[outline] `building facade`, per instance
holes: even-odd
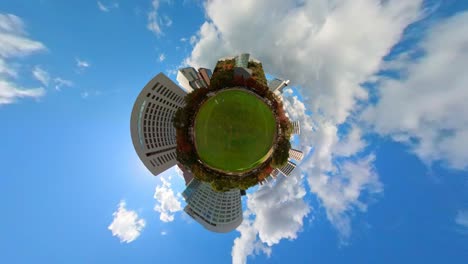
[[[247,53],[243,53],[235,57],[235,66],[238,67],[244,68],[248,68],[248,64],[250,56],[251,55]]]
[[[205,82],[207,88],[210,84],[210,80],[212,76],[212,71],[209,69],[203,68],[199,68],[198,70],[199,74],[204,82]]]
[[[281,167],[278,169],[283,175],[288,176],[290,175],[295,168],[296,166],[296,164],[288,160],[287,164],[282,167]]]
[[[300,135],[300,125],[299,121],[294,121],[292,122],[291,122],[293,129],[292,134]]]
[[[176,111],[184,105],[184,98],[186,93],[166,76],[160,73],[151,80],[143,89],[138,96],[132,110],[131,119],[131,135],[134,147],[139,157],[152,174],[156,176],[176,164],[176,132],[173,126],[172,121]]]
[[[297,161],[301,161],[302,160],[304,155],[302,151],[294,149],[290,149],[289,152],[289,157]]]
[[[192,67],[186,67],[188,68],[183,68],[179,69],[176,79],[188,94],[189,93],[194,89],[198,89],[203,87],[207,87],[207,85],[203,79],[196,70]]]
[[[281,94],[283,91],[284,87],[285,87],[289,84],[289,80],[285,80],[277,79],[277,78],[268,82],[268,86],[270,90],[270,91],[274,92],[277,94]]]
[[[194,178],[186,188],[182,195],[188,204],[184,209],[184,211],[205,228],[211,231],[221,233],[226,233],[231,231],[238,227],[243,222],[241,199],[241,192],[238,188],[227,192],[217,192],[212,189],[210,184],[199,181]]]

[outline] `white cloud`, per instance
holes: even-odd
[[[1,76],[8,77],[13,77],[13,78],[17,77],[17,73],[16,69],[12,66],[8,64],[0,56],[0,78]]]
[[[51,80],[52,79],[52,83],[54,84],[55,89],[59,91],[63,87],[70,87],[74,84],[71,81],[63,79],[59,77],[53,78],[53,80],[48,72],[44,70],[39,66],[35,66],[32,71],[33,75],[34,78],[40,82],[45,86],[49,86],[49,84]]]
[[[111,4],[106,5],[101,2],[102,1],[97,1],[97,5],[99,9],[100,10],[104,12],[108,12],[112,9],[118,8],[119,6],[120,5],[116,2],[115,2]]]
[[[62,87],[69,87],[73,86],[73,82],[68,80],[57,77],[58,78],[54,78],[55,89],[57,90],[61,90]]]
[[[270,257],[272,251],[271,248],[259,241],[258,236],[258,232],[252,224],[252,221],[245,217],[241,225],[236,230],[240,232],[240,236],[234,240],[234,245],[231,252],[233,264],[241,264],[246,263],[247,257],[250,255],[263,253]],[[248,218],[249,213],[246,214]]]
[[[109,12],[109,8],[103,4],[99,1],[97,1],[98,8],[102,11],[105,12]]]
[[[37,98],[42,97],[45,93],[45,89],[41,88],[25,89],[17,86],[16,84],[0,78],[0,105],[3,104],[9,104],[14,102],[19,98],[24,98],[28,97],[33,98]]]
[[[363,194],[374,194],[382,192],[383,188],[372,165],[374,158],[373,154],[355,161],[347,160],[328,171],[321,171],[319,167],[315,167],[313,162],[308,162],[301,169],[309,172],[308,182],[312,192],[319,198],[327,213],[327,217],[339,232],[341,240],[345,244],[351,233],[351,221],[350,216],[355,209],[365,212],[367,209],[367,201],[362,198]]]
[[[275,184],[269,184],[262,186],[259,190],[252,194],[247,194],[247,210],[243,217],[246,218],[238,230],[241,236],[235,239],[232,251],[233,263],[245,263],[248,255],[263,253],[269,255],[271,254],[271,246],[277,244],[283,239],[287,239],[292,240],[297,238],[297,233],[302,229],[304,217],[310,212],[310,207],[305,203],[303,199],[306,193],[305,189],[302,183],[302,177],[297,172],[287,178],[280,176]],[[249,220],[249,215],[252,215],[253,219]]]
[[[161,231],[160,235],[161,234],[163,236],[167,235],[168,234],[167,231]]]
[[[151,4],[153,6],[148,14],[148,18],[147,29],[151,31],[157,35],[159,35],[162,33],[158,20],[158,16],[159,0],[153,0]]]
[[[113,213],[113,219],[112,223],[108,227],[108,229],[111,230],[113,236],[117,236],[120,240],[120,242],[124,242],[129,243],[133,241],[139,237],[141,232],[144,228],[146,224],[144,219],[139,218],[136,212],[125,208],[126,204],[124,200],[119,203],[119,207],[117,211]]]
[[[165,60],[165,58],[166,58],[164,53],[161,53],[159,57],[159,61],[161,62]]]
[[[16,68],[10,64],[14,58],[26,56],[46,49],[44,45],[27,37],[23,21],[17,16],[10,14],[0,14],[0,104],[7,104],[15,102],[19,98],[39,98],[45,94],[45,88],[25,88],[15,82],[13,79],[18,76]]]
[[[364,149],[367,144],[366,143],[362,138],[362,133],[361,128],[357,127],[355,124],[350,130],[347,135],[343,138],[337,143],[335,151],[335,155],[344,157],[348,157],[354,155]]]
[[[378,103],[365,112],[364,118],[371,123],[376,131],[383,135],[390,135],[394,140],[405,142],[424,161],[429,164],[435,161],[443,161],[449,166],[456,169],[468,169],[468,116],[463,113],[468,113],[468,75],[464,72],[468,65],[468,27],[468,11],[458,14],[435,26],[428,31],[427,35],[420,43],[416,50],[425,55],[413,61],[404,58],[410,53],[400,55],[396,61],[392,61],[394,68],[397,63],[397,69],[403,70],[405,77],[401,79],[380,78],[379,91],[380,97]],[[403,59],[405,63],[398,63]]]
[[[313,153],[302,160],[301,167],[313,194],[317,196],[327,213],[327,217],[338,230],[344,242],[351,233],[351,217],[354,210],[365,211],[368,202],[365,197],[382,191],[382,186],[372,164],[375,158],[372,154],[367,156],[358,155],[367,145],[362,138],[363,132],[356,120],[356,114],[362,110],[357,102],[369,100],[367,92],[361,85],[378,71],[383,57],[387,55],[394,45],[399,42],[406,27],[421,17],[421,0],[401,0],[389,1],[367,0],[345,1],[319,1],[305,0],[300,2],[293,0],[246,0],[240,4],[234,0],[212,0],[205,4],[207,20],[192,39],[194,47],[185,63],[195,67],[203,66],[213,68],[218,58],[247,51],[260,60],[268,73],[289,79],[302,99],[286,94],[284,100],[291,118],[301,122],[300,142],[303,149],[313,149]],[[277,234],[276,230],[263,228],[259,233],[259,239],[273,245],[283,237],[292,239],[294,232]],[[252,252],[252,247],[240,247],[238,241],[233,250],[240,259]],[[338,130],[344,123],[351,128],[348,133]]]
[[[21,57],[40,51],[42,51],[46,49],[44,45],[40,42],[29,39],[26,35],[24,28],[24,24],[22,20],[18,17],[14,15],[10,14],[0,14],[0,57],[4,58]]]
[[[39,66],[35,66],[32,71],[34,78],[40,82],[45,86],[48,86],[50,80],[50,76],[49,73],[44,70]]]
[[[156,35],[159,36],[164,33],[162,31],[162,26],[168,27],[172,25],[173,22],[169,16],[165,15],[160,16],[159,11],[160,6],[161,2],[160,0],[152,0],[151,2],[151,6],[150,10],[147,15],[147,29],[151,31]],[[171,1],[165,0],[161,1],[164,2],[169,2]]]
[[[78,58],[76,58],[76,66],[81,70],[89,67],[92,65],[89,62]]]
[[[171,26],[173,22],[171,18],[169,16],[165,15],[166,16],[163,16],[164,23],[166,27],[170,27]]]
[[[24,24],[22,20],[18,17],[12,14],[0,14],[0,31],[3,32],[12,32],[16,34],[23,35],[27,32],[24,31]]]
[[[86,92],[82,92],[81,95],[82,98],[85,99],[88,97],[89,97],[89,92],[85,91]]]
[[[468,210],[459,210],[456,216],[455,220],[456,224],[457,224],[461,227],[467,230],[468,232]]]
[[[172,222],[174,219],[174,214],[182,209],[180,201],[180,197],[176,196],[171,188],[171,183],[163,177],[161,177],[162,184],[157,186],[155,190],[154,197],[156,200],[156,204],[154,210],[160,213],[160,220],[164,222]]]
[[[192,35],[189,40],[189,42],[192,46],[193,45],[197,42],[197,36],[193,35]]]

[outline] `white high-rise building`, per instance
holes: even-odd
[[[176,165],[176,132],[172,122],[175,112],[185,104],[184,99],[186,93],[178,86],[162,73],[160,73],[151,80],[143,89],[138,96],[132,110],[131,119],[131,135],[134,147],[139,157],[152,174],[157,175],[171,167]]]
[[[304,155],[302,151],[294,149],[290,149],[289,152],[289,157],[295,160],[300,161],[302,160]]]
[[[287,164],[282,167],[278,168],[278,169],[283,175],[288,176],[290,175],[295,168],[296,166],[296,164],[288,160]]]
[[[186,67],[188,68],[183,68],[179,69],[176,79],[179,83],[185,90],[188,94],[189,93],[195,89],[201,88],[203,87],[207,87],[206,83],[196,70],[192,67]]]
[[[293,129],[292,134],[295,134],[300,135],[300,125],[299,121],[295,121],[291,122]]]
[[[241,191],[238,189],[234,189],[227,192],[217,192],[212,189],[210,184],[199,181],[194,178],[186,188],[182,195],[186,199],[187,205],[184,209],[184,211],[205,228],[211,231],[221,233],[226,233],[231,231],[238,227],[243,222],[241,199]]]
[[[274,79],[270,81],[269,80],[268,86],[270,90],[271,91],[276,93],[277,94],[281,94],[283,91],[284,87],[285,87],[289,84],[289,80]]]

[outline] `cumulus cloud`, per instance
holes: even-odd
[[[112,3],[107,5],[102,3],[101,1],[97,1],[97,3],[98,9],[102,11],[103,12],[108,12],[112,9],[118,8],[119,6],[120,5],[116,2]]]
[[[250,0],[239,3],[233,0],[214,0],[206,3],[205,8],[207,18],[193,39],[193,50],[184,63],[197,67],[201,66],[213,68],[218,58],[242,52],[248,52],[263,62],[264,69],[272,75],[289,79],[295,90],[284,94],[284,99],[290,118],[301,122],[300,142],[304,150],[312,149],[312,153],[303,160],[300,167],[313,194],[317,196],[326,211],[328,218],[338,231],[343,242],[349,237],[351,230],[351,216],[355,210],[365,211],[369,201],[363,199],[381,192],[383,188],[373,166],[374,154],[363,154],[367,144],[362,138],[364,133],[357,120],[362,108],[361,103],[368,100],[367,90],[361,86],[378,71],[382,60],[401,39],[405,28],[422,17],[422,0],[404,0],[386,1],[368,0],[346,1],[315,1],[307,0],[298,2],[294,0]],[[293,239],[292,235],[276,234],[276,230],[258,230],[260,240],[273,246],[281,237]],[[253,253],[252,247],[240,247],[236,242],[233,251],[240,256],[240,248],[244,248],[243,256]],[[252,205],[251,213],[256,216],[262,209]],[[343,124],[351,129],[342,130]]]
[[[327,213],[327,217],[339,231],[341,242],[346,243],[351,233],[351,222],[350,215],[353,210],[367,211],[367,201],[362,199],[363,193],[374,194],[382,192],[383,188],[372,165],[375,157],[372,154],[354,161],[347,160],[328,171],[320,171],[320,167],[315,167],[313,163],[306,163],[304,167],[300,167],[305,171],[309,171],[309,176],[308,180],[311,190],[321,201]]]
[[[40,87],[38,88],[25,88],[18,84],[14,80],[17,76],[16,68],[10,64],[15,58],[22,57],[38,52],[43,51],[46,49],[42,43],[28,38],[27,34],[25,30],[23,21],[17,16],[10,14],[4,14],[0,13],[0,104],[7,104],[15,102],[19,98],[24,98],[28,97],[33,98],[39,98],[45,94],[45,89]]]
[[[125,209],[126,204],[125,201],[121,201],[117,211],[113,213],[113,219],[112,223],[108,227],[108,229],[111,230],[113,236],[117,236],[120,240],[120,242],[124,242],[129,243],[133,241],[139,237],[141,232],[144,228],[146,223],[144,219],[139,218],[138,214],[134,211]]]
[[[240,233],[240,237],[235,239],[232,253],[233,263],[246,263],[246,259],[248,255],[263,253],[269,256],[271,253],[271,246],[277,244],[283,239],[287,239],[292,240],[297,238],[297,234],[302,228],[304,218],[310,213],[310,207],[305,203],[303,199],[306,193],[305,189],[302,183],[302,176],[297,172],[287,178],[280,177],[275,184],[269,184],[262,186],[259,190],[252,194],[247,194],[247,209],[244,215],[245,220],[237,229]]]
[[[232,260],[233,264],[241,264],[246,263],[247,257],[250,255],[257,255],[261,253],[265,254],[270,257],[272,251],[271,248],[261,242],[258,238],[258,232],[253,225],[251,220],[246,219],[249,215],[248,211],[241,225],[236,230],[240,232],[240,236],[234,240],[234,245],[232,249]]]
[[[156,204],[154,210],[160,213],[160,220],[164,222],[172,222],[174,219],[174,214],[177,212],[182,210],[182,205],[181,207],[180,199],[176,196],[171,188],[171,183],[163,177],[161,177],[162,184],[157,186],[155,190],[154,197],[156,200]]]
[[[465,73],[468,63],[468,28],[464,26],[468,23],[468,12],[462,12],[440,23],[429,30],[426,36],[415,49],[425,55],[413,60],[408,60],[410,52],[403,53],[389,66],[404,71],[404,77],[400,79],[392,79],[388,77],[380,78],[378,88],[380,98],[376,105],[370,108],[364,113],[364,117],[380,135],[390,135],[395,140],[408,144],[414,152],[424,161],[429,164],[435,161],[442,161],[450,167],[457,169],[468,169],[468,116],[464,113],[468,112],[467,102],[468,98],[468,77]]]

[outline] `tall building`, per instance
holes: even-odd
[[[196,70],[192,67],[186,67],[188,68],[183,68],[179,69],[176,79],[179,83],[185,90],[188,93],[196,89],[208,86]]]
[[[295,169],[296,165],[296,164],[288,160],[287,164],[282,167],[279,168],[279,171],[285,175],[285,176],[289,176],[294,169]]]
[[[289,157],[295,160],[300,161],[302,160],[304,155],[302,151],[294,149],[290,149],[289,152]]]
[[[183,175],[185,182],[186,186],[191,182],[194,177],[193,173],[185,168],[181,163],[177,163],[178,168],[180,169]]]
[[[268,86],[270,90],[270,91],[275,92],[281,94],[283,91],[284,87],[285,87],[289,84],[289,80],[274,79],[270,81],[269,80]]]
[[[247,53],[243,53],[235,57],[235,66],[238,67],[244,68],[248,68],[248,64],[250,56],[251,55]]]
[[[186,188],[182,195],[186,199],[187,205],[184,209],[184,211],[205,228],[211,231],[221,233],[226,233],[231,231],[238,227],[243,222],[241,199],[241,192],[238,188],[227,192],[217,192],[212,189],[210,184],[199,181],[194,178]]]
[[[207,88],[210,84],[210,80],[212,76],[212,71],[209,69],[203,68],[199,68],[198,70],[199,74],[203,80],[206,84],[206,86]]]
[[[143,89],[138,96],[132,110],[131,119],[131,135],[134,147],[139,157],[152,174],[157,175],[171,167],[176,165],[176,131],[172,124],[172,120],[176,111],[184,105],[184,98],[186,93],[178,86],[162,73],[160,73],[151,80]]]
[[[291,122],[293,129],[292,134],[295,134],[300,135],[300,125],[299,121],[295,121]]]

